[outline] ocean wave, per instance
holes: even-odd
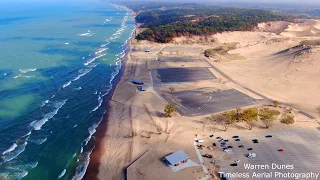
[[[111,43],[107,40],[106,41],[107,43],[100,45],[101,48],[105,47]]]
[[[24,74],[24,73],[36,71],[38,69],[34,68],[29,68],[31,69],[19,69],[20,72]]]
[[[82,34],[78,34],[78,36],[91,36],[95,34],[93,33],[92,33],[89,29],[87,32]]]
[[[47,101],[43,101],[41,105],[41,107],[42,107],[49,103],[49,100],[45,100]]]
[[[5,153],[1,156],[0,157],[0,165],[4,163],[5,162],[11,161],[13,159],[17,157],[24,151],[27,144],[27,141],[26,141],[22,144],[20,145],[16,144],[19,145],[12,150],[12,151]]]
[[[99,48],[97,52],[94,53],[96,54],[100,54],[108,49],[109,48]]]
[[[69,42],[67,42],[63,44],[68,45],[69,45]]]
[[[34,144],[40,145],[47,141],[47,138],[43,138],[45,139],[41,139],[29,140],[29,142],[36,143]]]
[[[40,130],[41,128],[45,123],[56,115],[60,109],[61,108],[62,108],[67,101],[68,100],[64,100],[62,101],[57,102],[54,104],[54,108],[56,108],[51,112],[50,112],[45,115],[44,115],[43,119],[36,121],[31,122],[30,125],[30,126],[34,128],[34,130]]]
[[[77,127],[77,124],[73,126],[73,128]]]
[[[81,91],[82,87],[77,87],[79,88],[75,88],[75,90],[79,91],[80,89]]]
[[[97,106],[92,110],[90,111],[92,112],[96,112],[94,111],[98,110],[98,109],[102,104],[103,100],[99,95],[99,100],[98,98],[99,103],[98,106]]]
[[[56,96],[54,95],[52,95],[51,98],[52,99]]]
[[[65,88],[69,86],[69,85],[73,82],[69,81],[63,85],[62,88]]]
[[[66,169],[65,169],[58,175],[58,179],[62,178],[65,174],[66,173]]]
[[[86,66],[90,65],[89,64],[93,62],[97,59],[101,57],[107,55],[105,54],[101,54],[97,56],[88,60],[88,61],[83,64]]]
[[[12,145],[6,150],[1,154],[4,155],[10,152],[11,152],[17,148],[15,147],[17,147],[19,146],[15,143]]]
[[[4,73],[3,76],[6,76],[7,74],[8,73]]]
[[[14,79],[18,78],[22,76],[21,74],[18,75],[13,77]]]

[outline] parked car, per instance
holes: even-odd
[[[221,137],[216,137],[216,139],[221,139]]]
[[[255,158],[256,157],[256,153],[250,153],[246,156],[249,158]]]
[[[229,142],[229,140],[227,139],[225,139],[224,142]]]
[[[237,146],[240,148],[244,148],[244,145],[239,145],[241,146]]]
[[[253,148],[249,148],[246,150],[250,151],[254,149]]]
[[[213,146],[216,146],[216,143],[213,143]]]
[[[280,152],[284,152],[284,150],[282,149],[277,150]]]
[[[211,135],[209,137],[211,138],[215,135]]]
[[[270,135],[268,135],[264,137],[268,138],[272,138],[274,136]]]
[[[201,155],[204,157],[211,158],[212,158],[212,155],[208,154]]]
[[[238,159],[234,161],[237,163],[239,163],[241,161]]]
[[[240,139],[235,139],[235,141],[240,141]]]
[[[233,148],[233,146],[228,146],[228,148]]]
[[[230,166],[238,166],[238,164],[237,163],[234,163],[230,164]]]
[[[231,138],[239,138],[239,136],[234,136]]]
[[[231,150],[229,149],[226,149],[222,151],[226,152],[231,152]]]

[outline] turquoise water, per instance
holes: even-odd
[[[0,133],[0,179],[44,180],[49,179],[81,179],[84,174],[89,161],[89,154],[94,146],[90,140],[106,111],[103,105],[103,99],[112,88],[112,84],[121,67],[121,61],[124,56],[128,40],[134,32],[134,22],[130,11],[122,7],[101,2],[89,1],[70,2],[16,3],[8,3],[0,2]]]

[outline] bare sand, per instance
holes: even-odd
[[[299,55],[291,55],[297,53],[299,49],[290,49],[299,44],[302,39],[320,38],[316,36],[305,36],[309,30],[306,24],[310,24],[315,28],[320,28],[318,21],[304,23],[301,19],[298,24],[279,22],[269,25],[265,24],[259,25],[255,32],[233,32],[217,34],[209,38],[215,40],[214,42],[189,45],[181,38],[172,44],[159,44],[133,41],[129,55],[125,65],[124,74],[117,86],[109,104],[109,112],[106,123],[101,125],[102,131],[98,131],[99,141],[92,155],[86,179],[98,179],[102,180],[119,179],[141,180],[148,179],[157,180],[198,179],[208,175],[210,179],[217,179],[216,174],[220,166],[213,166],[207,158],[204,163],[209,171],[206,175],[200,167],[188,168],[174,173],[163,163],[162,158],[170,153],[181,149],[187,153],[192,161],[200,164],[193,143],[195,137],[206,139],[210,134],[222,131],[222,127],[207,125],[206,120],[210,115],[191,117],[176,115],[170,118],[160,116],[167,102],[158,93],[170,93],[169,88],[174,87],[175,91],[190,90],[201,88],[210,90],[234,88],[259,101],[254,107],[270,107],[270,102],[258,94],[260,94],[270,99],[275,99],[281,101],[281,107],[275,108],[281,112],[292,107],[296,118],[296,124],[288,126],[276,121],[273,127],[267,129],[260,123],[256,125],[252,131],[257,132],[266,132],[277,129],[312,128],[318,127],[317,122],[298,112],[302,110],[317,117],[314,109],[320,104],[320,97],[318,93],[320,89],[320,71],[319,52],[317,47],[312,47],[311,52]],[[150,71],[159,68],[171,68],[173,67],[208,67],[219,80],[203,81],[192,83],[162,84],[156,87],[151,82]],[[215,58],[211,58],[206,61],[194,62],[158,62],[159,52],[165,56],[190,56],[201,58],[204,49],[220,46],[225,43],[238,43],[237,48],[228,52],[228,54],[239,54],[246,58],[239,60],[235,59],[217,62]],[[146,92],[138,92],[131,82],[135,78],[140,78],[150,86]],[[217,162],[229,162],[228,157],[220,156],[216,149],[205,149],[200,152],[213,154]],[[232,133],[248,131],[245,123],[239,123],[229,128],[226,133],[232,135]],[[201,52],[191,51],[190,48],[200,48]],[[227,77],[210,66],[212,65],[222,71]],[[151,53],[146,53],[145,49],[151,49]],[[290,48],[280,54],[279,52]],[[304,27],[299,29],[299,25]],[[197,39],[191,41],[201,41]]]

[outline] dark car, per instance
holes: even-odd
[[[240,139],[235,139],[235,141],[240,141]]]
[[[212,158],[212,155],[206,154],[202,155],[203,157]]]
[[[239,138],[239,136],[234,136],[231,138]]]
[[[252,141],[259,141],[257,139],[253,139]]]
[[[213,146],[216,146],[216,143],[213,143]]]
[[[216,139],[221,139],[221,137],[216,137]]]
[[[268,136],[264,136],[267,138],[272,138],[272,135],[266,135]]]
[[[211,135],[209,137],[211,138],[215,135]]]
[[[253,141],[253,143],[260,143],[257,141]]]
[[[244,145],[239,145],[241,146],[237,146],[240,148],[244,148]]]
[[[238,166],[238,164],[237,163],[234,163],[230,164],[230,166]]]
[[[228,148],[233,148],[233,146],[228,146]]]
[[[229,142],[229,140],[224,140],[224,142]]]
[[[254,149],[253,148],[249,148],[246,150],[250,151]]]

